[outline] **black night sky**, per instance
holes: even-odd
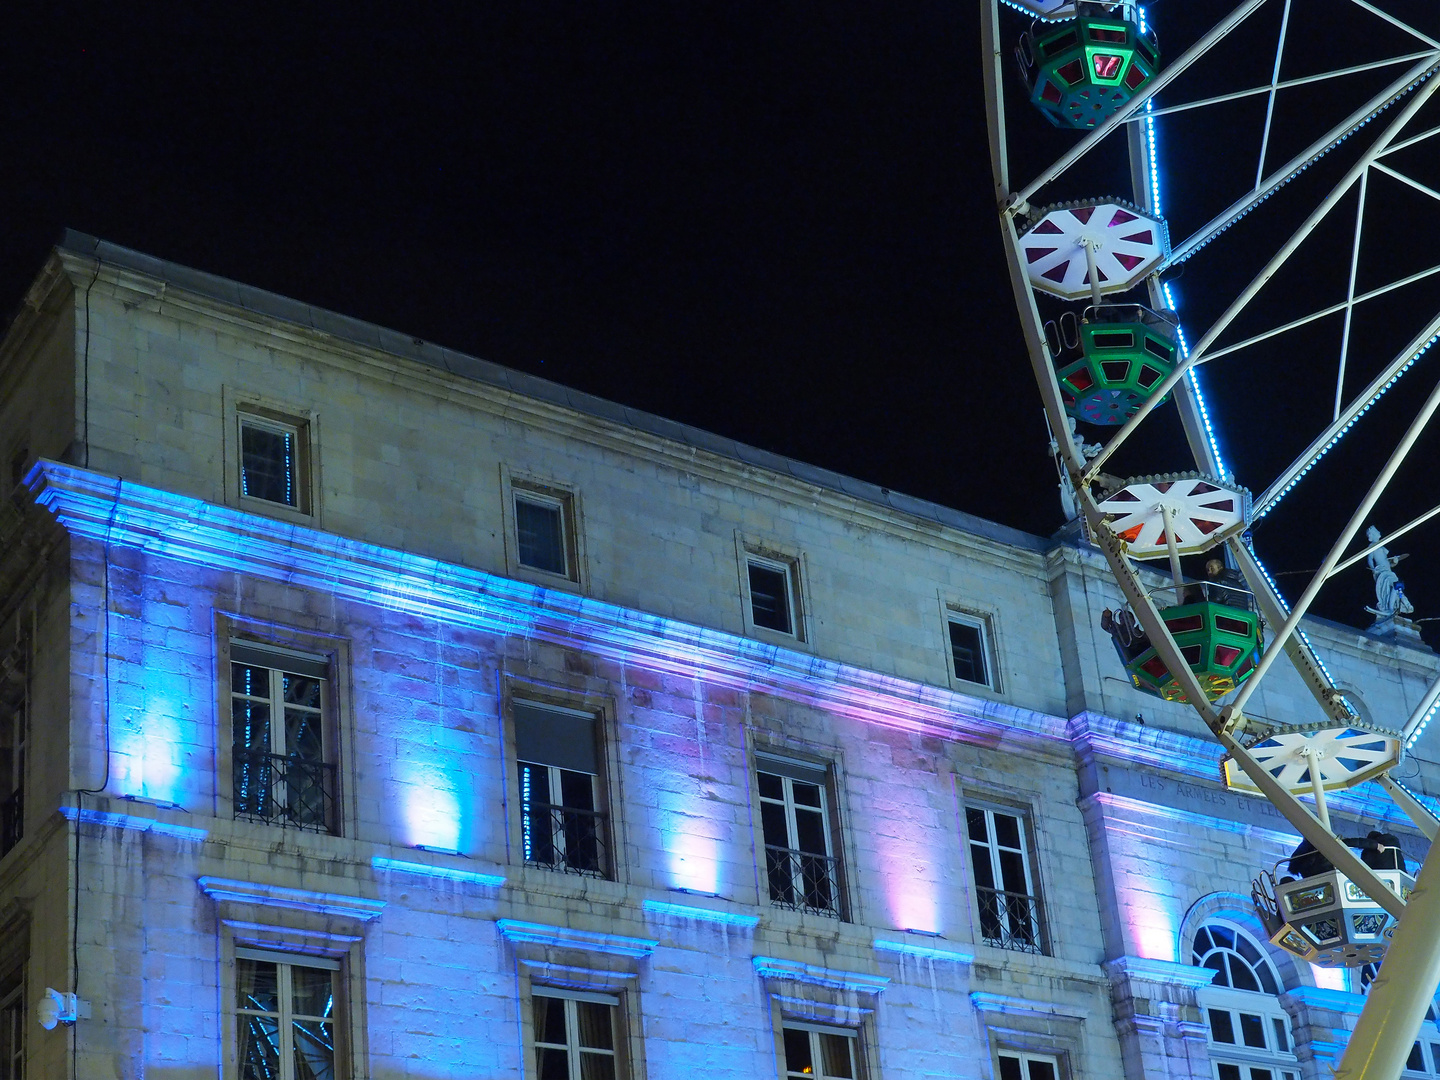
[[[531,1],[472,5],[28,5],[10,9],[0,57],[0,114],[6,141],[0,180],[0,304],[15,305],[64,226],[343,312],[699,427],[1044,535],[1062,524],[1046,430],[1005,271],[990,176],[977,3],[592,3]],[[1211,390],[1222,438],[1241,482],[1258,491],[1329,416],[1335,345],[1295,339],[1217,374]],[[1254,214],[1244,238],[1176,274],[1182,316],[1193,340],[1348,163],[1341,149]],[[1337,452],[1255,538],[1274,571],[1313,569],[1364,491],[1364,478],[1388,449],[1381,439]],[[1237,120],[1178,120],[1161,135],[1177,237],[1205,218],[1216,176],[1255,171],[1237,150],[1264,114],[1253,101]],[[1336,234],[1275,280],[1275,307],[1310,310],[1345,290],[1354,201],[1341,206]],[[1382,309],[1354,330],[1356,370],[1376,369],[1397,347],[1378,327],[1408,337],[1437,305],[1435,290]],[[1403,242],[1419,227],[1438,237],[1436,204],[1412,190],[1370,229],[1385,263],[1434,259]],[[1028,174],[1075,139],[1028,111],[1007,63],[1018,173]],[[1428,437],[1376,516],[1387,528],[1436,503],[1435,440]],[[1279,3],[1200,81],[1266,83]],[[1393,546],[1415,554],[1400,569],[1421,616],[1440,615],[1440,568],[1431,527]],[[1176,55],[1221,8],[1162,0],[1150,8],[1166,56]],[[1325,89],[1280,99],[1272,161],[1306,143],[1305,118],[1335,106]],[[1381,402],[1376,427],[1392,441],[1436,379],[1433,359]],[[1316,610],[1359,626],[1373,591],[1363,566],[1340,578]],[[1113,159],[1056,186],[1043,201],[1127,192],[1124,166]],[[1296,24],[1297,70],[1323,70],[1326,40],[1353,58],[1366,44]],[[1163,434],[1125,464],[1137,475],[1187,467],[1181,447]],[[1373,48],[1399,49],[1389,28],[1375,26]],[[1007,43],[1027,25],[1007,12]],[[1292,600],[1306,577],[1280,578]],[[1365,76],[1378,88],[1397,68]]]

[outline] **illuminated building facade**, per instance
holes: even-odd
[[[262,292],[70,233],[41,273],[0,348],[0,445],[15,488],[0,511],[0,710],[5,852],[0,859],[0,1078],[602,1078],[761,1077],[1320,1080],[1362,1004],[1358,979],[1301,965],[1267,944],[1248,900],[1251,879],[1297,842],[1270,805],[1223,789],[1217,751],[1188,710],[1133,690],[1097,621],[1117,595],[1095,554],[901,496]],[[1309,634],[1366,710],[1406,716],[1436,671],[1435,656],[1312,619]],[[1276,675],[1252,706],[1269,717],[1302,709],[1303,687]],[[1390,805],[1359,790],[1330,804],[1363,831]],[[76,996],[74,1022],[36,1023],[46,988]],[[1413,787],[1436,790],[1433,750],[1415,747]],[[1427,1024],[1417,1071],[1440,1073],[1440,1033]]]

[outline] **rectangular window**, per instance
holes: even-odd
[[[753,625],[791,636],[795,633],[796,620],[794,611],[791,569],[788,565],[752,557],[747,561],[751,613]]]
[[[234,640],[230,647],[232,741],[232,796],[235,818],[314,831],[334,831],[337,820],[335,810],[336,770],[333,739],[327,731],[326,713],[330,679],[328,659]]]
[[[568,494],[545,490],[515,482],[512,486],[517,561],[520,567],[578,581],[574,536],[573,498]]]
[[[827,772],[823,767],[761,755],[756,763],[768,886],[774,906],[842,918],[839,861],[835,854],[827,795]]]
[[[334,1080],[336,1073],[336,1037],[335,1004],[338,963],[324,958],[302,957],[243,949],[236,949],[236,983],[237,1055],[240,1080]]]
[[[1059,1068],[1058,1059],[1053,1056],[1009,1051],[1001,1051],[998,1055],[1000,1080],[1059,1080]]]
[[[1039,902],[1034,885],[1024,820],[1016,815],[986,808],[966,807],[966,817],[969,851],[973,868],[983,938],[987,944],[1017,951],[1039,954],[1043,952]]]
[[[857,1080],[861,1076],[859,1055],[857,1051],[858,1037],[854,1030],[805,1024],[787,1023],[783,1029],[786,1078],[809,1078],[815,1080]]]
[[[618,1000],[607,995],[563,992],[536,986],[531,993],[537,1080],[618,1080],[619,1015]]]
[[[309,514],[309,462],[308,425],[302,420],[263,416],[242,412],[237,415],[239,427],[240,496],[267,501]]]
[[[946,615],[953,674],[957,680],[995,688],[996,683],[992,665],[988,623],[984,618],[951,611]]]
[[[606,828],[600,779],[598,718],[592,714],[515,701],[512,708],[514,723],[520,803],[521,844],[525,862],[588,876],[603,877],[607,874]]]
[[[26,765],[29,731],[28,638],[22,637],[0,660],[0,857],[10,851],[23,836]]]

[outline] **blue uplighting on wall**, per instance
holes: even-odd
[[[656,940],[644,939],[602,932],[584,931],[565,927],[500,918],[495,924],[501,936],[511,941],[605,953],[634,958],[649,956],[658,944]]]
[[[885,939],[876,939],[872,945],[878,951],[894,953],[930,961],[940,961],[968,965],[974,962],[974,954],[958,950],[940,948],[932,945],[925,945],[913,942],[896,941]]]
[[[749,929],[756,927],[759,922],[759,916],[647,899],[642,905],[645,910],[658,915],[683,919],[707,921]]]
[[[506,881],[505,875],[485,873],[457,868],[388,858],[375,855],[372,859],[372,865],[375,869],[414,875],[452,880],[490,888],[504,887]]]

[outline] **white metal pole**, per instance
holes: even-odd
[[[1363,222],[1368,186],[1368,169],[1360,179],[1349,279],[1335,395],[1333,419],[1338,419],[1343,405],[1343,393],[1355,299],[1355,289],[1363,227]]]
[[[1092,460],[1085,476],[1088,481],[1098,474],[1106,461],[1193,366],[1197,364],[1211,346],[1326,216],[1365,171],[1374,159],[1404,128],[1440,85],[1440,80],[1433,80],[1417,92],[1360,160],[1352,166],[1315,210],[1192,348],[1187,358],[1157,385],[1140,407],[1111,438],[1098,456]]]
[[[1184,603],[1184,586],[1182,569],[1173,527],[1174,509],[1167,505],[1162,507],[1162,514],[1172,576],[1175,588],[1175,603],[1178,607]]]
[[[1437,383],[1420,411],[1326,558],[1250,676],[1226,711],[1237,713],[1241,711],[1305,613],[1353,537],[1377,502],[1440,404],[1440,382]]]
[[[1377,778],[1377,782],[1385,789],[1392,799],[1424,835],[1433,842],[1440,833],[1440,821],[1402,785],[1385,773]]]
[[[1440,858],[1427,858],[1421,868],[1416,886],[1403,912],[1377,977],[1368,990],[1366,1003],[1335,1074],[1336,1080],[1394,1080],[1402,1074],[1415,1039],[1440,982]]]
[[[1310,776],[1317,817],[1327,830],[1331,830],[1331,825],[1321,769],[1319,759],[1323,754],[1316,752],[1313,744],[1307,747],[1308,769]]]

